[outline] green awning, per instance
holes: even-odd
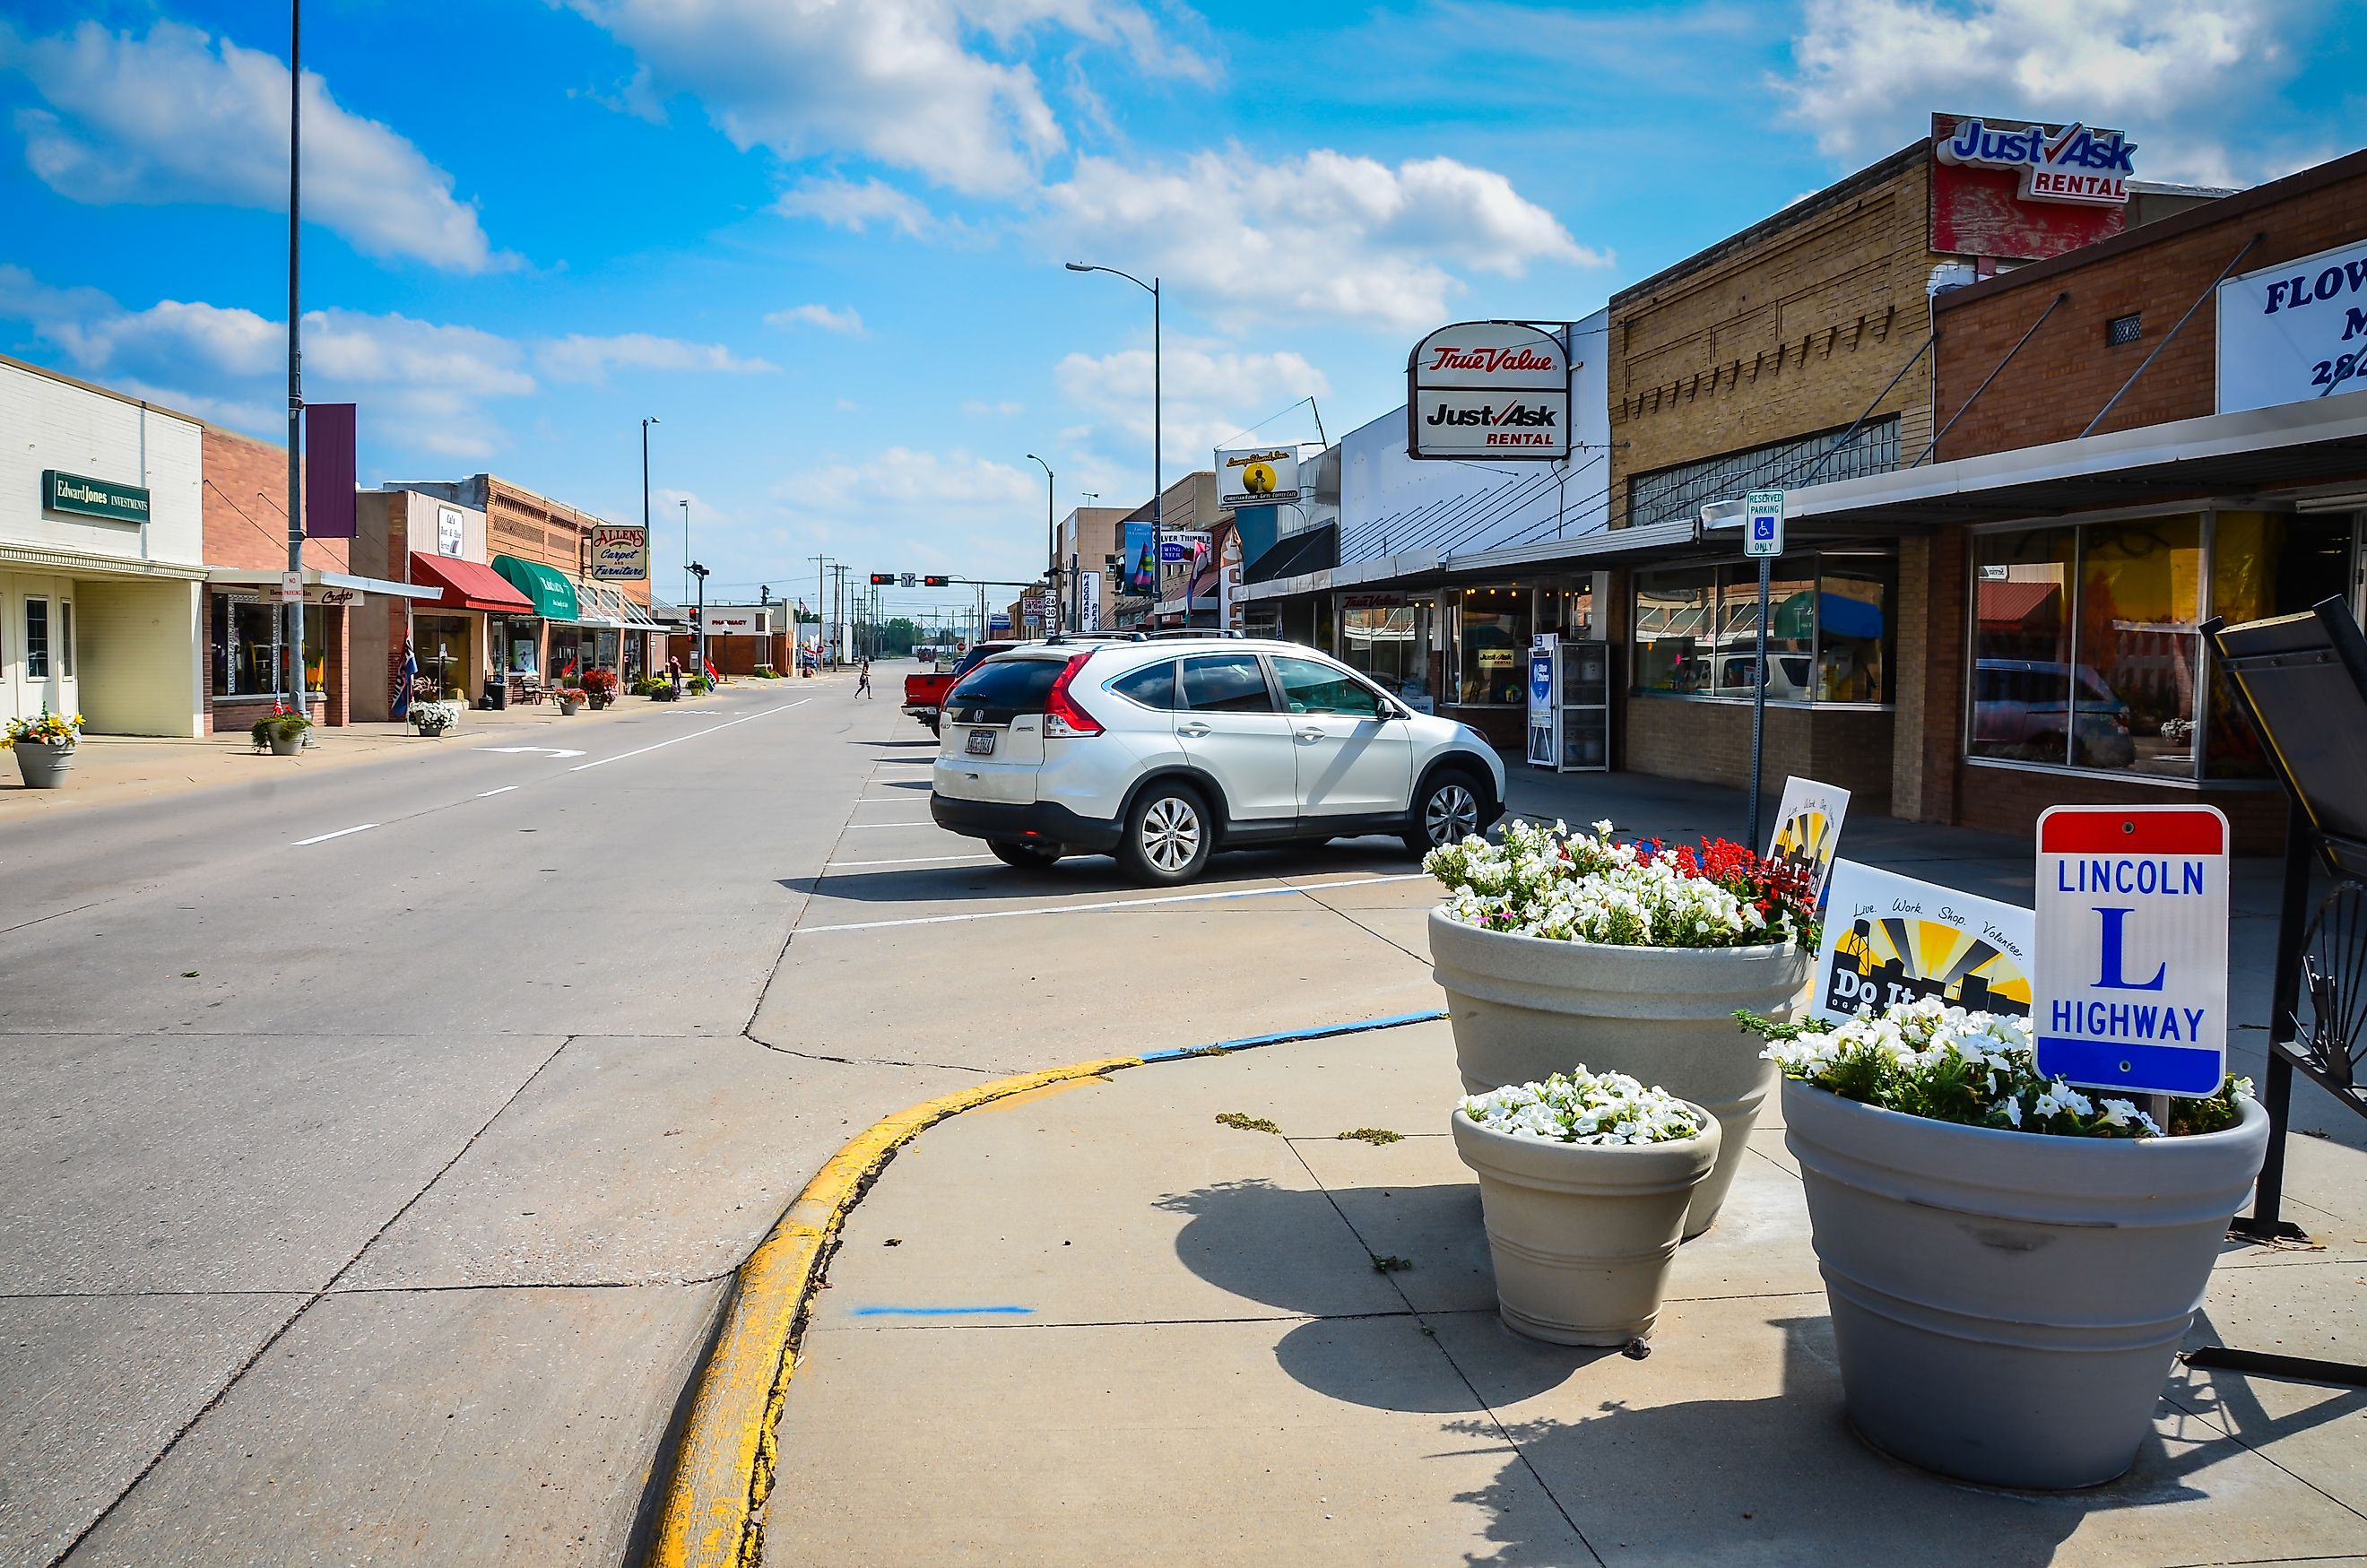
[[[491,563],[496,571],[532,602],[539,617],[557,622],[576,622],[581,615],[576,591],[565,576],[551,567],[506,555],[495,555]]]

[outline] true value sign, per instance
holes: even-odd
[[[2229,834],[2225,815],[2211,806],[2053,807],[2039,818],[2032,1010],[2038,1070],[2080,1086],[2133,1093],[2208,1096],[2224,1081],[2227,1004]]]

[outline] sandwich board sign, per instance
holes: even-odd
[[[2058,807],[2047,809],[2039,819],[2034,915],[2036,957],[2032,1010],[2038,1071],[2081,1087],[2133,1093],[2202,1097],[2215,1093],[2224,1079],[2228,986],[2229,830],[2224,813],[2209,806]]]

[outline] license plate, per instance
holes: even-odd
[[[991,755],[995,750],[996,732],[990,729],[974,729],[968,733],[966,744],[966,753],[973,755]]]

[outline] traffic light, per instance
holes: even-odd
[[[888,572],[874,572],[869,575],[869,583],[874,586],[894,586],[896,582],[896,574]]]
[[[923,581],[924,585],[931,588],[942,588],[950,586],[952,581],[950,575],[941,574],[924,575]]]

